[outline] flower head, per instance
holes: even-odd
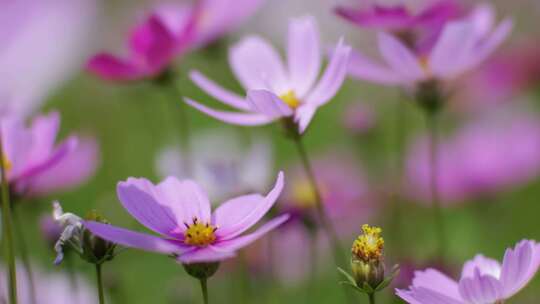
[[[351,251],[356,259],[359,259],[365,262],[375,261],[379,261],[383,255],[384,243],[384,239],[381,237],[382,229],[378,227],[373,227],[365,224],[361,227],[363,232],[353,243]]]
[[[476,7],[468,16],[445,23],[441,31],[435,37],[434,41],[426,50],[416,51],[408,46],[396,36],[382,32],[378,34],[378,46],[381,54],[388,66],[383,66],[369,59],[359,52],[352,52],[350,61],[349,72],[353,77],[360,79],[388,85],[396,85],[410,86],[432,80],[439,80],[446,81],[456,78],[485,60],[504,40],[509,35],[513,23],[507,18],[498,25],[494,27],[495,13],[493,7],[487,4],[483,4]]]
[[[92,221],[85,221],[84,226],[97,235],[112,242],[122,245],[170,255],[176,257],[178,261],[184,264],[212,263],[233,257],[237,250],[249,244],[287,220],[289,215],[283,215],[273,219],[254,232],[242,235],[265,215],[274,204],[283,188],[283,174],[280,173],[274,187],[266,197],[258,194],[251,194],[238,197],[225,202],[212,213],[210,203],[206,195],[196,183],[190,180],[181,180],[171,177],[156,185],[145,179],[130,178],[124,182],[119,182],[117,190],[119,199],[128,212],[145,226],[158,233],[161,237],[144,234]]]
[[[449,303],[464,304],[484,303],[489,304],[502,303],[525,287],[537,272],[540,265],[540,244],[530,240],[523,240],[514,247],[506,250],[503,260],[502,266],[498,261],[479,255],[464,264],[460,280],[457,282],[435,269],[430,269],[416,272],[412,284],[408,290],[396,290],[397,295],[408,303],[415,304]]]
[[[237,112],[220,111],[212,109],[190,99],[186,99],[187,103],[210,116],[228,123],[240,125],[263,125],[282,118],[290,118],[299,125],[300,134],[304,132],[312,118],[317,108],[327,103],[337,92],[345,77],[350,49],[341,39],[333,53],[327,68],[317,83],[321,65],[321,52],[317,28],[313,17],[306,17],[290,21],[287,45],[287,67],[285,67],[277,51],[263,38],[256,36],[248,36],[231,48],[229,56],[230,64],[236,77],[247,92],[246,99],[219,86],[197,71],[191,72],[191,79],[202,89],[220,101],[241,111]]]
[[[30,197],[41,196],[56,191],[68,189],[80,184],[93,174],[97,166],[97,143],[92,139],[81,139],[75,136],[71,136],[56,146],[55,141],[59,128],[60,119],[58,113],[54,112],[45,116],[39,116],[34,119],[30,127],[26,127],[22,119],[12,116],[4,117],[0,124],[4,150],[4,165],[6,165],[8,182],[14,195]]]

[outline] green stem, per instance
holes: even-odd
[[[375,298],[375,293],[370,293],[368,294],[369,302],[370,304],[374,304],[376,303]]]
[[[204,279],[200,279],[201,290],[202,292],[203,298],[203,302],[204,304],[208,304],[209,303],[208,298],[207,280],[206,278]]]
[[[315,195],[316,211],[318,217],[322,225],[324,230],[332,244],[335,263],[339,265],[345,260],[337,234],[330,220],[327,216],[324,207],[322,198],[312,166],[300,135],[299,135],[294,138],[304,169]]]
[[[9,189],[6,172],[6,156],[4,153],[3,142],[3,138],[0,133],[0,165],[1,185],[2,207],[2,216],[4,240],[4,246],[6,261],[8,266],[9,304],[17,304],[17,287],[16,270],[13,240],[13,230],[12,215]]]
[[[426,116],[427,129],[429,134],[429,151],[430,173],[430,188],[432,207],[433,208],[435,224],[438,242],[438,253],[440,258],[444,260],[446,249],[446,237],[444,225],[444,218],[440,202],[438,188],[438,149],[438,136],[437,117],[436,113],[428,112]]]
[[[97,264],[95,265],[96,269],[96,274],[98,289],[99,304],[105,304],[104,290],[103,286],[102,277],[102,273],[101,264]]]
[[[30,261],[26,244],[26,239],[20,224],[21,222],[17,208],[14,208],[13,213],[14,232],[18,241],[19,247],[21,253],[21,257],[26,275],[28,278],[30,298],[31,298],[31,303],[36,304],[37,300],[35,289],[35,282],[33,274],[32,266]]]

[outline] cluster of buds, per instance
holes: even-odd
[[[372,227],[366,224],[362,226],[362,233],[353,243],[351,251],[352,254],[350,262],[352,275],[341,269],[337,269],[348,279],[342,284],[346,284],[354,288],[355,290],[363,292],[371,296],[376,292],[380,291],[389,285],[393,279],[397,274],[399,270],[398,265],[394,266],[389,276],[385,276],[384,253],[384,239],[381,237],[382,229],[378,227]]]
[[[80,217],[72,213],[64,213],[59,202],[53,202],[53,219],[60,224],[63,228],[62,232],[54,247],[57,255],[54,263],[57,265],[61,263],[64,257],[64,250],[66,246],[78,253],[82,259],[90,263],[98,265],[110,260],[114,257],[115,244],[98,237],[93,234],[84,227],[84,220]],[[85,219],[108,224],[106,220],[96,212],[92,210]]]

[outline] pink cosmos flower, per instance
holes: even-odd
[[[487,195],[526,183],[540,174],[540,119],[529,113],[503,111],[500,116],[493,113],[466,124],[451,137],[440,142],[437,157],[438,179],[437,184],[440,197],[443,203],[449,205],[473,198]],[[413,144],[408,154],[406,171],[408,195],[425,202],[430,202],[430,171],[427,140],[420,140]]]
[[[417,28],[439,27],[449,20],[460,15],[462,8],[456,0],[439,0],[437,1],[428,1],[419,11],[415,12],[411,11],[407,6],[401,4],[390,6],[386,6],[375,3],[366,8],[355,8],[342,6],[338,6],[335,11],[338,15],[359,26],[394,32],[402,32],[411,30]]]
[[[512,23],[508,18],[494,27],[495,13],[493,7],[487,4],[476,6],[469,16],[458,20],[447,22],[431,47],[425,52],[416,52],[412,50],[398,38],[390,34],[382,32],[378,34],[378,48],[387,65],[382,65],[368,58],[359,52],[355,51],[351,55],[349,70],[350,75],[359,79],[370,81],[387,85],[398,85],[409,86],[424,81],[433,79],[442,80],[451,80],[464,73],[485,60],[504,40],[508,35],[512,27]]]
[[[31,290],[31,284],[27,275],[28,273],[22,264],[18,262],[17,269],[18,303],[23,304],[51,304],[55,303],[60,304],[70,303],[85,304],[96,304],[96,291],[92,285],[83,277],[77,273],[69,274],[61,272],[48,273],[36,265],[32,265],[32,272],[36,301],[33,300]],[[6,281],[2,280],[0,284],[0,303],[8,303],[8,289],[6,285]],[[4,266],[1,266],[0,273],[2,278],[6,278]]]
[[[530,240],[522,240],[513,249],[509,248],[505,253],[502,266],[498,261],[479,255],[464,264],[460,280],[456,282],[442,273],[434,269],[416,272],[412,285],[406,290],[396,290],[396,294],[408,303],[413,304],[432,304],[436,303],[461,304],[487,304],[502,303],[525,287],[537,272],[540,265],[540,244]]]
[[[262,38],[257,36],[250,36],[242,40],[230,49],[229,58],[230,64],[236,77],[247,92],[246,99],[221,87],[207,78],[198,71],[191,72],[190,77],[203,90],[220,101],[241,111],[242,112],[231,112],[215,110],[190,99],[186,99],[187,103],[210,116],[228,123],[240,125],[258,125],[267,124],[281,118],[290,117],[299,125],[300,133],[304,132],[318,107],[327,103],[337,92],[345,77],[350,49],[341,39],[334,51],[327,68],[320,80],[316,83],[321,68],[321,52],[318,31],[313,17],[306,17],[290,21],[287,45],[287,69],[283,64],[277,51],[266,41]]]
[[[205,193],[196,183],[190,180],[181,181],[173,177],[168,178],[156,185],[145,179],[139,178],[131,178],[118,184],[117,190],[119,199],[128,212],[142,224],[162,236],[161,237],[135,232],[105,224],[94,222],[85,222],[85,226],[93,233],[102,238],[121,245],[175,256],[179,262],[186,264],[219,261],[234,257],[235,251],[253,242],[288,219],[287,214],[276,217],[252,233],[242,235],[262,218],[274,204],[283,189],[284,181],[283,173],[280,172],[274,187],[266,197],[259,194],[251,194],[237,197],[225,202],[212,213],[210,203]]]
[[[189,4],[163,4],[155,7],[152,13],[140,24],[133,29],[129,41],[129,52],[126,57],[119,57],[106,53],[99,54],[90,59],[87,66],[90,71],[107,80],[128,81],[154,77],[165,71],[174,59],[192,50],[210,43],[224,34],[238,27],[245,19],[253,14],[264,0],[202,0]]]
[[[71,136],[59,144],[55,145],[56,136],[59,130],[60,118],[57,112],[53,112],[47,115],[37,116],[28,128],[20,118],[12,116],[4,117],[0,124],[5,158],[2,160],[7,170],[7,178],[11,188],[15,195],[30,197],[45,195],[49,193],[74,187],[87,180],[94,172],[97,166],[98,158],[98,150],[97,143],[92,139]]]

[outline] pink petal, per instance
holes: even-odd
[[[58,112],[52,112],[47,115],[39,116],[34,119],[31,126],[30,131],[32,134],[32,140],[31,151],[29,156],[29,162],[34,163],[38,163],[49,157],[53,150],[60,124],[60,117]]]
[[[313,17],[303,17],[305,18],[294,19],[289,23],[288,43],[287,41],[288,68],[290,75],[291,86],[300,99],[307,93],[314,83],[318,76],[321,64],[321,56],[319,34],[316,23]]]
[[[416,55],[411,52],[405,45],[396,38],[389,34],[382,32],[378,34],[379,49],[386,62],[401,76],[412,82],[422,79],[426,76],[424,71],[421,66]]]
[[[514,249],[507,249],[504,257],[500,280],[503,286],[503,294],[505,298],[511,297],[528,284],[538,270],[539,264],[539,256],[538,247],[534,241],[524,240],[516,245]]]
[[[133,58],[139,58],[143,59],[146,66],[155,73],[168,64],[174,54],[175,44],[175,38],[162,22],[159,17],[155,15],[151,15],[145,22],[135,29],[131,36],[130,43]]]
[[[277,92],[283,92],[289,89],[285,72],[280,56],[277,52],[268,42],[261,38],[256,36],[250,36],[245,38],[231,48],[229,54],[229,61],[235,75],[246,90],[253,89],[268,89]]]
[[[147,73],[142,66],[130,61],[119,58],[109,54],[102,53],[91,58],[87,64],[87,69],[91,72],[106,80],[121,81],[126,81],[139,79],[145,77]]]
[[[415,287],[422,287],[435,290],[440,293],[450,298],[456,299],[456,300],[460,299],[460,295],[458,290],[458,286],[457,282],[453,280],[444,274],[434,269],[427,269],[423,271],[416,271],[413,278],[412,285]]]
[[[459,283],[459,290],[462,297],[467,303],[493,303],[500,299],[502,295],[502,285],[497,279],[490,275],[481,275],[477,268],[473,277],[469,277],[461,279]]]
[[[191,180],[185,180],[181,181],[174,177],[168,177],[156,186],[156,190],[161,204],[169,208],[174,213],[177,223],[191,223],[195,217],[196,218],[204,223],[210,223],[211,219],[211,208],[209,200],[206,194],[197,183]],[[181,232],[185,230],[184,224],[179,226]]]
[[[208,262],[217,262],[231,258],[235,256],[234,252],[223,251],[211,245],[206,247],[198,248],[180,255],[177,259],[180,263],[185,264],[199,263]]]
[[[222,111],[216,110],[205,106],[188,98],[184,98],[185,102],[191,106],[204,113],[214,118],[230,124],[250,126],[262,125],[267,124],[273,121],[273,119],[264,115],[256,113],[241,113]]]
[[[180,254],[190,249],[190,247],[186,247],[174,242],[147,234],[143,233],[140,233],[117,227],[111,225],[90,221],[84,222],[84,226],[94,234],[104,239],[127,247],[131,247],[149,251],[167,254]]]
[[[500,46],[509,35],[513,27],[513,23],[510,19],[506,19],[498,25],[496,29],[483,41],[480,47],[476,48],[473,54],[475,56],[472,64],[478,64],[482,62],[494,52],[496,48]]]
[[[487,258],[482,255],[477,255],[474,259],[466,262],[462,270],[461,278],[465,278],[467,277],[472,278],[476,270],[479,270],[481,274],[486,275],[490,275],[496,278],[499,278],[501,274],[501,266],[499,262],[493,259]]]
[[[295,114],[295,121],[299,126],[299,130],[300,134],[303,134],[309,125],[317,109],[317,107],[311,104],[305,104],[298,108]]]
[[[289,116],[293,114],[293,110],[286,104],[277,96],[273,93],[269,91],[265,90],[249,90],[247,93],[247,100],[250,106],[250,111],[261,114],[273,120],[286,116]]]
[[[288,220],[290,216],[288,214],[284,214],[271,220],[252,233],[247,235],[232,239],[217,243],[215,246],[221,250],[228,251],[235,251],[252,243],[261,237],[265,234],[276,228]]]
[[[352,50],[350,55],[349,62],[348,72],[351,76],[361,80],[369,81],[386,85],[394,85],[403,83],[403,79],[399,75],[398,73],[392,70],[377,63],[366,57],[361,53],[355,50]]]
[[[45,194],[73,188],[84,182],[92,176],[97,168],[99,156],[99,148],[97,143],[94,139],[86,138],[78,141],[76,147],[68,153],[59,161],[38,175],[31,179],[27,195],[32,197],[45,195]]]
[[[433,290],[422,287],[414,287],[409,291],[398,290],[397,295],[410,304],[469,304],[461,300],[450,298],[445,295]]]
[[[193,82],[208,94],[213,97],[222,102],[230,106],[237,108],[241,110],[248,111],[249,107],[246,102],[244,98],[238,95],[223,88],[204,76],[203,74],[197,71],[190,71],[190,77]]]
[[[214,214],[214,220],[218,225],[217,236],[222,240],[229,240],[239,235],[253,226],[267,213],[274,204],[281,193],[284,185],[284,177],[283,172],[279,172],[274,188],[269,192],[267,196],[257,201],[254,201],[255,196],[251,196],[243,197],[243,199],[225,202],[222,207],[219,207]],[[234,222],[225,219],[223,219],[230,216],[238,220]],[[233,213],[240,212],[242,217]],[[228,225],[219,226],[219,223],[224,223]],[[233,206],[227,206],[229,202]]]
[[[143,178],[129,178],[125,181],[119,182],[117,186],[117,194],[120,201],[126,210],[139,222],[150,229],[160,234],[172,237],[177,237],[172,233],[179,227],[183,225],[175,216],[174,212],[170,208],[170,207],[159,201],[160,197],[155,186],[149,181]]]
[[[313,90],[307,98],[306,102],[311,104],[320,106],[328,102],[332,98],[333,98],[341,86],[345,78],[347,71],[349,54],[351,50],[350,46],[345,45],[342,38],[340,40],[334,51],[323,75]]]
[[[264,200],[263,196],[259,194],[248,194],[231,199],[225,202],[218,207],[214,212],[212,221],[214,225],[218,227],[218,231],[225,227],[231,227],[235,225],[240,221],[252,213],[255,208]]]

